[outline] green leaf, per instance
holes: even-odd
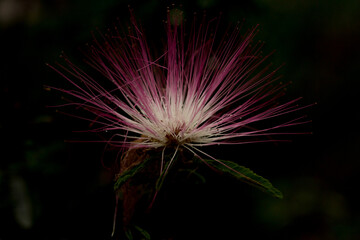
[[[134,226],[137,231],[139,231],[139,232],[146,240],[150,240],[151,239],[150,235],[147,231],[142,228],[141,228],[138,226]]]
[[[208,159],[204,159],[208,164],[217,169],[223,172],[228,173],[240,180],[256,187],[267,193],[268,193],[274,197],[281,199],[283,198],[283,194],[277,189],[266,179],[258,175],[248,168],[239,165],[231,161],[219,160]]]
[[[125,235],[127,239],[128,240],[133,240],[133,236],[131,230],[127,230],[126,232],[125,230]]]
[[[140,163],[136,165],[135,165],[129,169],[128,169],[121,174],[116,181],[114,185],[114,190],[116,190],[120,188],[125,182],[135,175],[144,168],[151,158],[146,158],[145,160]]]

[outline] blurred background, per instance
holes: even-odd
[[[292,143],[243,145],[226,149],[225,159],[234,160],[267,178],[284,193],[284,200],[278,200],[233,179],[203,170],[207,178],[206,184],[192,180],[180,182],[166,188],[166,194],[154,207],[153,211],[144,221],[143,227],[156,239],[360,239],[359,193],[358,176],[360,172],[359,82],[360,50],[360,1],[354,0],[253,0],[231,1],[217,0],[149,1],[102,0],[0,0],[0,116],[1,157],[0,162],[0,240],[15,239],[110,239],[115,200],[112,188],[112,175],[101,164],[105,145],[89,143],[70,143],[66,140],[96,140],[97,136],[91,136],[73,131],[87,129],[88,123],[65,115],[48,106],[64,103],[60,92],[44,90],[44,85],[64,86],[66,81],[44,64],[57,62],[62,51],[80,66],[85,66],[80,49],[92,39],[91,31],[105,31],[119,22],[125,26],[129,21],[128,3],[134,8],[136,17],[142,22],[149,39],[158,40],[164,37],[163,21],[166,17],[166,7],[174,4],[190,21],[195,11],[201,13],[205,10],[209,16],[218,16],[219,12],[223,13],[222,21],[230,24],[245,20],[244,30],[260,23],[258,39],[265,41],[264,52],[277,51],[270,60],[276,65],[286,64],[279,72],[284,82],[292,82],[287,91],[287,98],[303,97],[301,105],[318,104],[303,111],[313,122],[301,128],[314,134],[291,137]]]

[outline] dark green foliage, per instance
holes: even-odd
[[[144,238],[144,240],[149,240],[151,239],[150,235],[147,231],[143,229],[138,226],[135,226],[135,228]]]
[[[125,236],[127,240],[137,240],[135,239],[144,240],[149,240],[151,239],[150,235],[147,231],[140,227],[136,225],[133,227],[133,231],[132,229],[128,229],[125,233]]]
[[[267,193],[268,193],[274,197],[281,199],[283,198],[283,196],[281,192],[277,189],[266,179],[258,175],[251,170],[243,166],[241,166],[231,161],[220,160],[204,159],[205,161],[213,167],[221,171],[222,172],[228,173],[240,180],[256,187]]]
[[[234,162],[230,161],[222,160],[204,159],[209,165],[222,172],[229,174],[246,183],[256,187],[265,192],[271,195],[276,198],[282,199],[283,195],[280,191],[271,184],[270,181],[262,177],[255,173],[251,170]],[[145,168],[151,158],[147,157],[144,161],[128,169],[121,174],[117,179],[114,185],[114,190],[118,190],[123,184],[138,173]],[[168,172],[163,172],[159,177],[156,182],[156,186],[155,187],[158,192],[162,186],[165,178]],[[169,160],[165,165],[164,169],[167,169],[168,165],[172,164]],[[177,156],[175,156],[174,162],[178,161],[177,160]],[[201,176],[202,180],[204,178]],[[194,173],[194,171],[191,172]]]
[[[114,185],[114,190],[118,190],[125,182],[134,176],[145,167],[150,160],[152,158],[148,157],[142,162],[128,169],[121,174],[117,179]]]

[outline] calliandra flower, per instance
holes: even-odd
[[[283,93],[284,85],[277,83],[276,70],[270,70],[270,65],[263,66],[268,56],[261,57],[262,43],[254,40],[257,31],[256,27],[242,35],[240,27],[236,26],[221,39],[217,35],[218,20],[205,21],[194,23],[188,34],[182,24],[171,21],[169,13],[166,23],[166,44],[163,49],[157,49],[158,55],[154,56],[154,52],[147,42],[144,31],[132,15],[131,26],[125,34],[120,34],[117,28],[106,35],[102,35],[102,41],[95,39],[87,54],[87,62],[110,81],[103,85],[97,78],[93,78],[64,57],[67,64],[61,71],[54,68],[74,86],[75,90],[60,90],[78,99],[68,104],[85,109],[97,117],[87,119],[101,126],[93,131],[113,132],[113,137],[107,141],[128,151],[139,149],[148,150],[157,149],[162,152],[159,175],[166,175],[180,149],[188,151],[206,163],[219,169],[237,174],[241,178],[271,190],[274,195],[281,196],[266,180],[247,169],[227,161],[222,161],[206,153],[204,147],[216,145],[239,144],[277,140],[269,137],[288,133],[281,129],[303,123],[302,117],[271,125],[275,119],[300,109],[296,99],[280,104],[278,100]],[[170,158],[165,160],[164,153],[171,150]],[[130,177],[130,166],[126,168]],[[139,160],[134,161],[138,167]]]

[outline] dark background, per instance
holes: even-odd
[[[271,59],[275,65],[286,64],[280,71],[284,81],[291,81],[287,94],[288,98],[303,97],[301,105],[318,104],[304,111],[313,122],[302,128],[314,134],[291,137],[292,143],[244,145],[225,149],[223,159],[233,159],[272,181],[284,194],[284,200],[274,199],[262,192],[224,176],[204,171],[209,180],[204,184],[196,184],[196,180],[182,181],[167,186],[151,214],[146,216],[143,227],[156,239],[360,239],[360,225],[358,184],[360,143],[358,94],[359,82],[360,2],[355,0],[292,0],[255,0],[239,1],[201,0],[187,1],[55,0],[0,0],[0,99],[0,135],[1,139],[0,180],[0,239],[110,239],[115,199],[112,190],[112,175],[101,166],[104,145],[88,143],[67,143],[63,140],[81,140],[94,137],[72,131],[86,129],[88,124],[57,112],[47,106],[63,103],[60,92],[44,91],[44,85],[63,86],[65,81],[44,64],[59,61],[59,54],[63,51],[76,62],[83,65],[79,49],[92,39],[91,30],[104,31],[118,22],[127,25],[129,17],[128,3],[135,9],[135,14],[143,24],[148,38],[158,40],[164,37],[163,21],[166,16],[166,7],[173,4],[184,12],[186,18],[191,19],[194,11],[201,13],[206,10],[209,16],[216,16],[223,11],[223,22],[233,23],[245,19],[245,29],[260,23],[260,31],[257,38],[266,41],[264,52],[277,51]]]

